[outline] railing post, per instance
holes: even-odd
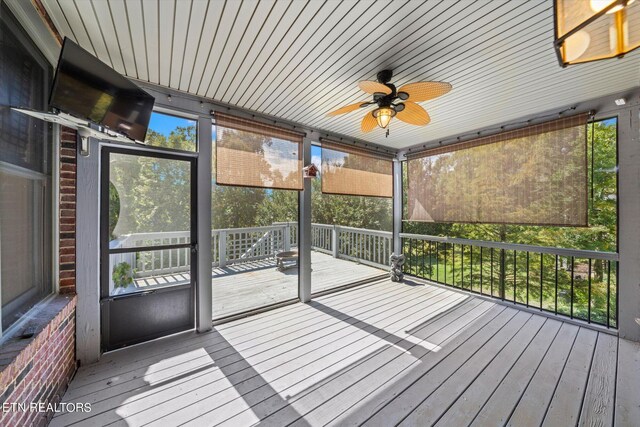
[[[392,238],[393,252],[397,255],[402,254],[402,240],[399,235],[402,231],[402,212],[403,206],[402,163],[399,159],[403,153],[398,153],[398,159],[394,159],[393,164],[393,203],[392,207],[393,223]]]
[[[291,245],[291,228],[289,223],[287,222],[285,226],[283,228],[283,238],[284,242],[283,243],[284,251],[290,251]]]
[[[332,254],[334,258],[338,258],[339,252],[339,239],[338,241],[339,233],[339,227],[335,225],[333,225],[332,230],[331,244],[332,250]]]
[[[219,233],[218,243],[219,267],[221,268],[226,266],[226,262],[227,234],[225,230],[220,230]]]

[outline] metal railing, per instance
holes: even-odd
[[[211,231],[212,247],[212,268],[272,258],[277,252],[290,250],[297,247],[298,236],[296,223],[275,223],[270,226],[242,228],[216,229]],[[392,233],[389,232],[321,224],[312,224],[312,249],[321,252],[329,254],[336,258],[345,259],[381,268],[386,268],[392,248]],[[190,270],[189,248],[182,248],[119,254],[110,256],[110,272],[118,263],[127,262],[133,267],[137,278],[185,272]],[[185,231],[172,232],[138,233],[123,236],[110,242],[110,248],[120,248],[164,245],[189,242],[189,232]]]
[[[437,282],[522,305],[612,328],[617,328],[618,310],[617,275],[618,253],[570,249],[442,237],[401,233],[403,252],[407,257],[404,267],[405,273]]]

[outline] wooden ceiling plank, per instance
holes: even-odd
[[[185,48],[188,32],[190,28],[194,2],[180,2],[176,4],[174,19],[175,22],[171,47],[171,57],[169,81],[169,86],[175,88],[179,88],[180,84],[182,70],[185,57]]]
[[[219,92],[223,91],[228,84],[229,74],[233,75],[248,52],[254,45],[257,37],[266,21],[270,20],[271,13],[274,7],[275,0],[261,0],[255,7],[250,16],[248,13],[244,16],[250,17],[243,22],[237,23],[237,27],[243,27],[242,33],[237,30],[235,40],[231,41],[229,50],[227,49],[226,55],[231,57],[221,59],[225,67],[219,67],[218,72],[214,74],[213,79],[211,98],[219,100]]]
[[[349,14],[355,7],[355,3],[347,2],[332,3],[330,2],[316,14],[315,18],[306,27],[304,32],[284,54],[276,66],[273,73],[270,73],[257,89],[251,102],[255,105],[255,109],[262,110],[264,102],[279,103],[282,98],[273,98],[267,94],[273,91],[287,91],[296,80],[288,77],[297,72],[301,72],[301,62],[314,63],[311,59],[322,51],[323,47],[318,46],[321,41],[328,37],[330,33],[335,32],[340,33],[348,28],[345,22],[357,27],[358,16]],[[327,22],[335,23],[328,29]]]
[[[160,84],[160,59],[159,30],[158,23],[159,19],[158,2],[155,0],[141,0],[141,8],[143,20],[142,24],[144,31],[145,48],[146,54],[147,64],[148,80],[153,83]]]
[[[146,43],[145,23],[143,17],[142,4],[140,0],[128,1],[124,3],[127,20],[127,24],[129,27],[130,42],[132,47],[132,52],[138,75],[138,79],[149,81],[148,61]]]
[[[227,1],[218,1],[214,2],[209,2],[209,7],[198,46],[195,52],[195,57],[189,78],[188,88],[188,92],[198,95],[198,88],[202,82],[204,73],[212,53],[218,31],[226,10],[227,10]]]
[[[258,51],[253,53],[252,58],[247,58],[248,67],[245,68],[244,72],[238,74],[238,77],[231,83],[229,93],[228,102],[235,105],[239,105],[238,100],[246,93],[245,81],[251,81],[255,79],[259,69],[258,64],[262,63],[272,53],[274,48],[287,30],[285,23],[295,19],[302,11],[308,3],[300,1],[291,1],[286,7],[282,15],[276,19],[274,16],[274,25],[272,30],[261,45],[258,46]]]
[[[199,49],[205,27],[206,19],[212,2],[206,2],[198,1],[192,3],[191,8],[190,19],[188,25],[188,31],[183,49],[184,51],[183,60],[180,66],[179,82],[177,88],[184,91],[188,90],[190,75],[194,66],[197,53]]]
[[[316,65],[305,69],[305,73],[295,79],[295,83],[290,85],[283,85],[283,95],[280,101],[287,99],[286,107],[282,108],[279,104],[273,104],[266,110],[284,114],[290,108],[305,105],[305,101],[291,93],[310,92],[314,94],[325,93],[325,89],[334,78],[334,72],[340,68],[340,63],[344,66],[348,64],[350,59],[359,49],[352,49],[355,44],[368,47],[372,44],[387,31],[403,19],[413,8],[406,2],[393,2],[389,7],[380,9],[381,4],[376,2],[375,7],[371,6],[357,21],[340,33],[330,49],[323,52],[322,58],[315,61]],[[291,73],[295,68],[285,69],[285,74]],[[358,102],[356,98],[343,104]],[[363,78],[360,80],[368,80],[371,78]]]
[[[170,86],[170,79],[172,55],[173,37],[175,29],[175,10],[177,6],[175,0],[166,0],[158,2],[158,30],[159,40],[158,44],[159,52],[159,84],[165,86]]]
[[[234,26],[244,2],[229,0],[225,2],[221,18],[216,29],[216,33],[208,57],[201,80],[198,84],[196,93],[201,96],[206,96],[206,92],[213,75],[220,63],[220,59],[227,44],[231,33],[234,31]],[[250,5],[254,5],[253,1]]]
[[[68,37],[75,41],[76,38],[63,13],[59,5],[57,0],[41,0],[42,5],[44,6],[47,13],[55,26],[62,37]]]
[[[129,16],[123,0],[109,0],[108,4],[115,29],[115,31],[123,60],[126,73],[130,77],[139,79],[140,75],[138,71],[138,62],[133,48],[132,33],[132,29],[129,20]]]
[[[218,99],[223,102],[230,102],[230,99],[235,93],[244,76],[249,73],[257,58],[260,53],[265,47],[269,45],[269,41],[275,31],[280,25],[293,0],[283,1],[276,1],[270,12],[270,16],[263,23],[251,46],[246,51],[239,65],[230,71],[225,77],[221,85],[224,89],[216,99]]]
[[[268,56],[261,54],[255,66],[260,62],[260,66],[255,74],[255,78],[249,80],[249,85],[237,102],[245,108],[250,108],[247,101],[245,101],[246,97],[251,97],[264,81],[269,79],[269,72],[276,65],[278,60],[274,61],[274,59],[282,57],[288,48],[304,29],[306,25],[316,14],[323,6],[327,2],[315,1],[311,1],[305,3],[303,8],[299,11],[299,13],[294,19],[283,22],[284,31],[279,39],[271,49],[266,49],[266,51],[271,51]],[[267,76],[261,77],[262,71],[267,71]]]

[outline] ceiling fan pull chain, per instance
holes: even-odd
[[[384,137],[388,138],[390,131],[389,133],[389,128],[387,128],[386,131],[386,136]]]

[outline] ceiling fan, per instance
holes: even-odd
[[[357,103],[342,107],[326,114],[330,117],[347,113],[376,104],[376,108],[365,115],[361,123],[361,130],[368,133],[377,126],[386,129],[394,116],[406,123],[419,126],[427,125],[430,121],[430,117],[426,110],[416,103],[436,98],[449,92],[452,88],[451,84],[444,82],[434,82],[430,81],[409,83],[397,89],[393,84],[389,83],[393,75],[392,70],[384,70],[377,73],[377,81],[361,81],[357,84],[363,91],[373,95],[373,101]]]

